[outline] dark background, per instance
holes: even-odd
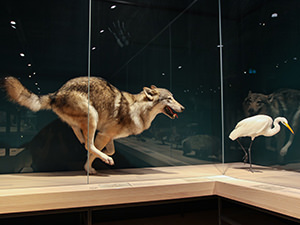
[[[205,0],[191,1],[171,0],[158,1],[152,0],[110,1],[92,0],[91,75],[103,77],[120,89],[135,93],[140,92],[144,86],[154,84],[159,87],[165,87],[172,91],[176,99],[187,108],[176,121],[171,121],[159,115],[151,126],[161,128],[176,127],[185,138],[195,134],[210,135],[220,142],[221,134],[221,91],[219,49],[218,1]],[[249,91],[268,94],[280,88],[288,88],[299,89],[300,34],[299,1],[295,0],[282,1],[250,0],[222,1],[222,20],[225,126],[225,151],[226,161],[240,161],[242,155],[232,150],[233,143],[227,138],[236,123],[245,116],[242,110],[242,103]],[[18,0],[1,1],[0,26],[0,47],[1,51],[0,70],[1,77],[9,75],[18,77],[29,89],[38,94],[44,94],[55,91],[70,78],[87,75],[88,67],[88,2],[81,0],[24,1]],[[38,132],[57,117],[52,112],[39,112],[33,115],[25,109],[7,102],[2,93],[0,122],[4,128],[0,135],[0,144],[4,147],[19,147],[31,141]],[[18,121],[25,121],[18,126],[28,125],[28,117],[35,126],[28,130],[19,128],[18,132],[11,132],[8,128]],[[254,162],[268,164],[277,163],[268,158],[269,152],[254,156]],[[293,144],[290,158],[297,162],[299,158],[297,151],[298,143]],[[252,146],[256,148],[263,147],[263,143]],[[19,53],[24,53],[26,57],[21,57]],[[265,154],[266,159],[260,159]],[[15,21],[15,25],[10,22]]]

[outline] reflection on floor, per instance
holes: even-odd
[[[141,141],[135,137],[129,137],[127,138],[119,139],[115,141],[116,143],[116,147],[124,157],[128,160],[134,165],[141,165],[141,167],[146,166],[175,166],[188,165],[207,164],[215,162],[215,160],[202,159],[194,157],[189,156],[185,156],[181,148],[175,148],[175,146],[164,144],[166,145],[160,144],[162,143],[149,138],[145,138]]]
[[[300,164],[294,165],[290,165],[296,171],[291,171],[284,169],[289,167],[289,165],[284,166],[267,167],[261,166],[254,166],[253,168],[255,172],[253,173],[248,171],[250,165],[239,163],[231,163],[225,164],[226,168],[224,172],[225,175],[238,179],[243,179],[270,184],[300,189],[300,169],[299,171]]]
[[[77,140],[73,140],[71,143],[63,139],[56,145],[49,146],[47,145],[39,145],[30,143],[27,147],[19,148],[14,150],[19,150],[17,155],[12,155],[10,154],[3,157],[0,156],[0,173],[37,172],[73,171],[82,169],[86,159],[86,152],[82,145]],[[172,146],[168,143],[164,144],[151,138],[144,138],[141,140],[134,136],[126,138],[115,140],[116,152],[113,157],[115,161],[115,166],[112,168],[132,168],[143,167],[166,166],[179,166],[186,165],[209,164],[217,161],[216,158],[202,157],[196,156],[192,151],[191,155],[184,155],[181,147]],[[96,169],[110,168],[98,160],[97,159],[94,165]]]

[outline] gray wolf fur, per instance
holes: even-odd
[[[101,78],[93,77],[88,82],[88,77],[80,77],[72,79],[67,82],[56,92],[39,96],[31,92],[22,85],[19,80],[13,77],[5,77],[2,82],[2,86],[5,90],[10,100],[28,108],[33,111],[46,110],[51,110],[57,114],[63,121],[70,125],[79,141],[85,144],[85,148],[89,151],[89,159],[84,165],[85,170],[92,174],[97,172],[92,166],[93,161],[98,158],[110,165],[114,164],[113,160],[110,156],[114,154],[115,150],[113,140],[115,139],[139,134],[150,127],[151,123],[158,113],[163,113],[173,119],[178,115],[172,111],[182,112],[185,108],[174,99],[172,93],[166,89],[158,88],[153,85],[149,88],[145,86],[139,94],[132,94],[125,92],[119,90],[108,82]],[[88,101],[88,83],[90,86],[90,95]],[[94,136],[98,130],[96,137]]]
[[[262,93],[253,93],[250,91],[247,96],[244,100],[243,105],[244,112],[247,117],[259,114],[265,114],[270,116],[274,118],[280,116],[286,117],[291,124],[292,127],[296,134],[296,132],[299,126],[300,106],[300,91],[292,89],[280,89],[268,95],[260,94]],[[291,146],[294,139],[294,135],[289,133],[289,138],[287,142],[281,144],[282,141],[279,140],[278,146],[280,149],[280,156],[282,157],[286,155],[290,146]],[[285,137],[281,138],[279,134],[278,139],[285,139]]]

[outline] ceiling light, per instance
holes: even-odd
[[[25,54],[24,53],[20,53],[21,58],[22,57],[25,57]]]
[[[116,5],[112,5],[110,8],[111,10],[112,8],[112,10],[116,8]]]

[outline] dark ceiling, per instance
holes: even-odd
[[[194,78],[201,82],[215,82],[219,72],[218,53],[219,34],[218,19],[218,1],[204,0],[165,0],[161,1],[153,0],[108,1],[100,0],[92,0],[92,19],[91,68],[92,75],[99,75],[111,80],[127,71],[137,74],[142,73],[145,77],[149,75],[149,64],[153,67],[152,73],[162,74],[167,70],[171,70],[170,61],[177,67],[181,63],[190,66],[188,73],[203,73],[203,78]],[[0,48],[2,53],[1,64],[1,76],[9,74],[22,77],[37,76],[63,80],[82,75],[87,75],[88,55],[88,1],[82,0],[54,0],[48,1],[18,0],[1,1],[0,26],[1,31]],[[275,10],[282,12],[281,16],[292,7],[297,6],[297,1],[291,0],[286,8],[277,0],[270,3],[265,0],[231,0],[222,2],[222,22],[224,34],[224,43],[231,48],[224,52],[232,54],[224,61],[228,60],[227,77],[234,77],[248,66],[250,54],[240,57],[241,42],[246,40],[247,44],[242,51],[247,50],[247,46],[252,40],[254,34],[262,35],[260,40],[265,41],[270,39],[262,33],[258,24],[271,14]],[[183,82],[186,77],[178,78],[177,82]],[[15,20],[16,24],[12,26],[11,22]],[[286,23],[282,23],[281,27],[286,27]],[[20,57],[20,53],[25,53],[24,57]],[[131,69],[132,63],[137,69]],[[155,81],[161,78],[151,77]],[[246,35],[241,39],[241,32]],[[142,82],[148,82],[144,77]],[[110,7],[116,4],[116,8]],[[237,68],[233,72],[231,68]]]
[[[27,68],[29,72],[39,71],[47,75],[60,76],[66,73],[72,73],[75,75],[86,73],[87,60],[88,32],[88,1],[78,0],[63,0],[39,1],[29,0],[25,1],[19,0],[2,1],[0,18],[1,40],[0,45],[1,51],[4,56],[1,61],[1,73],[24,73],[25,69],[29,62],[33,68]],[[97,37],[101,26],[107,31],[108,26],[112,27],[120,21],[126,24],[126,29],[133,35],[128,37],[130,42],[136,43],[140,49],[146,44],[169,23],[192,3],[188,13],[217,18],[217,1],[173,1],[169,0],[159,1],[138,0],[132,1],[105,1],[97,0],[92,1],[93,9],[93,41],[97,42]],[[112,52],[118,51],[110,46],[111,42],[115,41],[111,32],[107,32],[103,35],[107,35],[104,46],[110,47],[110,49],[101,51]],[[230,13],[224,16],[236,20],[239,16],[235,10],[234,14]],[[16,21],[16,29],[11,27],[10,21]],[[112,4],[119,6],[114,10],[109,9]],[[23,58],[19,56],[19,52],[24,52],[25,56]],[[114,61],[119,60],[114,55]]]

